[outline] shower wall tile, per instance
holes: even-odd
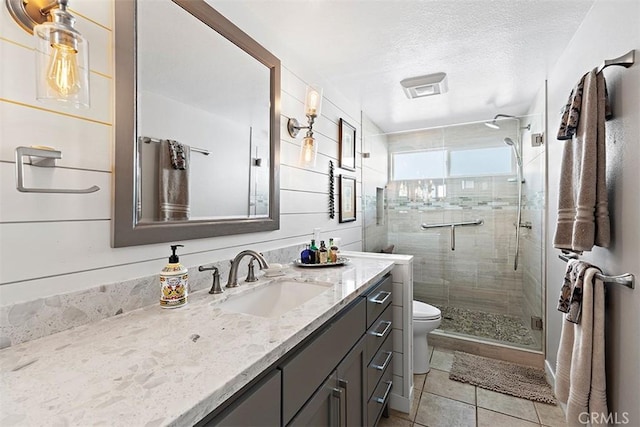
[[[449,287],[449,305],[461,308],[472,310],[503,314],[508,313],[510,303],[509,294],[503,291],[493,290],[470,289],[457,287]]]
[[[443,305],[447,305],[449,300],[448,295],[448,287],[442,283],[437,284],[433,283],[427,283],[414,281],[413,295],[415,300],[422,301],[430,304]]]

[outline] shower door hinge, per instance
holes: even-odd
[[[541,317],[531,316],[531,329],[534,330],[543,330],[543,321]]]
[[[543,133],[533,133],[531,136],[531,143],[532,147],[538,147],[544,144],[544,137]]]

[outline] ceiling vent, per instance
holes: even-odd
[[[435,95],[441,94],[446,92],[448,88],[447,85],[446,73],[441,72],[423,76],[409,78],[405,79],[400,82],[407,97],[410,99]]]

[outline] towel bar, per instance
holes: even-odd
[[[160,139],[142,136],[140,136],[138,141],[145,143],[159,143],[163,140]],[[210,153],[208,150],[190,146],[190,150],[196,152],[201,153],[205,155],[209,155]]]
[[[619,57],[609,60],[605,60],[602,65],[598,66],[597,73],[599,73],[605,68],[611,66],[622,66],[628,68],[634,64],[635,58],[635,52],[636,51],[632,50]]]
[[[612,276],[607,275],[599,273],[596,273],[595,277],[606,283],[613,283],[620,284],[629,288],[634,289],[635,287],[635,276],[630,273],[625,273],[620,275]],[[559,258],[567,263],[570,259],[578,259],[576,255],[560,254]]]

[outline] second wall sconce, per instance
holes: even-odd
[[[67,0],[5,0],[10,14],[20,27],[35,36],[36,42],[35,50],[36,54],[36,98],[42,102],[52,101],[76,108],[88,108],[90,104],[89,95],[89,60],[88,41],[74,28],[75,18],[67,10]]]
[[[313,125],[316,117],[320,115],[322,100],[322,89],[315,85],[309,85],[306,90],[305,105],[305,112],[308,122],[308,126],[301,126],[297,119],[293,118],[289,118],[287,126],[288,131],[291,137],[295,138],[301,129],[308,129],[301,145],[300,158],[299,162],[301,166],[314,167],[316,162],[318,145],[313,137]]]

